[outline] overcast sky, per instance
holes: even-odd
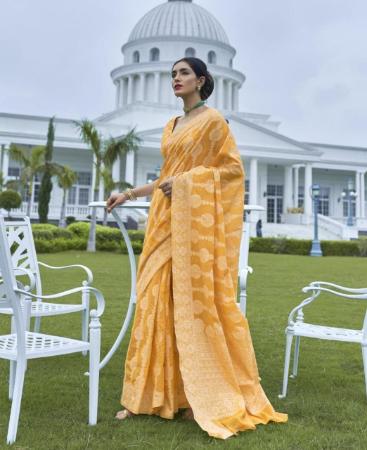
[[[231,45],[237,49],[233,67],[245,73],[247,79],[241,90],[240,107],[242,111],[271,114],[274,119],[282,122],[280,132],[298,140],[350,145],[367,146],[367,0],[193,0],[199,5],[209,10],[222,24],[228,35]],[[124,62],[119,48],[126,41],[133,27],[144,14],[165,0],[0,0],[0,112],[7,112],[57,116],[78,119],[82,117],[94,118],[113,109],[115,96],[114,86],[110,78],[110,71]]]

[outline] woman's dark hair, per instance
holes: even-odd
[[[212,76],[208,70],[206,65],[201,59],[193,57],[185,57],[173,63],[173,68],[177,63],[182,62],[186,62],[191,68],[194,72],[198,78],[204,76],[205,78],[205,82],[200,91],[200,96],[202,100],[206,100],[212,93],[214,89],[214,80]]]

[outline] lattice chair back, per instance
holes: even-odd
[[[7,221],[4,219],[2,223],[2,228],[4,227],[6,234],[11,256],[11,260],[14,268],[28,269],[35,276],[36,284],[36,291],[37,295],[42,295],[42,289],[36,250],[32,232],[31,224],[29,218],[25,217],[16,221]]]
[[[4,218],[0,216],[0,270],[1,274],[0,289],[0,306],[3,308],[11,308],[13,311],[13,317],[17,338],[17,343],[18,357],[25,358],[25,323],[21,306],[21,300],[19,295],[15,291],[17,284],[12,264],[12,260],[8,243]]]

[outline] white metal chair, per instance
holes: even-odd
[[[304,322],[304,317],[303,308],[313,302],[323,291],[345,299],[367,300],[367,288],[356,289],[340,286],[333,283],[316,281],[303,288],[303,293],[312,292],[311,296],[304,300],[290,312],[288,320],[288,325],[285,330],[286,336],[285,363],[284,368],[282,392],[278,398],[286,398],[290,360],[293,337],[295,337],[295,343],[292,378],[296,377],[298,372],[299,349],[301,337],[356,343],[361,344],[366,388],[367,393],[367,313],[366,311],[362,329],[357,330],[318,325]]]
[[[20,289],[15,277],[4,224],[4,219],[0,216],[0,268],[2,276],[0,283],[0,308],[12,309],[14,329],[11,334],[0,335],[0,358],[9,360],[13,369],[9,378],[9,388],[12,392],[12,403],[9,422],[7,439],[8,445],[15,442],[17,432],[26,365],[27,360],[68,354],[78,352],[89,352],[89,425],[95,425],[97,421],[99,374],[100,346],[101,336],[99,319],[104,311],[104,299],[100,291],[89,286],[83,286],[53,295],[41,296],[32,293],[26,289]],[[93,294],[97,301],[97,310],[93,309],[90,313],[91,320],[89,325],[90,331],[89,341],[77,340],[65,337],[55,336],[26,331],[26,324],[30,317],[30,298],[49,300],[61,298],[79,292]],[[33,274],[28,270],[29,278],[34,279]]]
[[[42,286],[39,265],[54,270],[71,269],[80,268],[86,273],[87,279],[81,283],[84,286],[90,286],[93,281],[93,276],[90,269],[82,265],[74,265],[55,267],[38,261],[31,225],[29,218],[25,217],[16,221],[11,221],[3,220],[2,225],[6,232],[8,244],[15,273],[19,273],[19,269],[27,269],[33,273],[36,281],[35,288],[35,292],[37,296],[36,301],[32,302],[31,309],[31,317],[35,317],[35,322],[34,331],[39,333],[41,317],[58,315],[79,312],[82,314],[82,340],[86,341],[88,337],[89,295],[89,291],[84,289],[81,293],[81,303],[77,304],[70,304],[42,302]],[[11,309],[3,309],[0,313],[7,314],[13,313]]]

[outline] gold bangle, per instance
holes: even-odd
[[[135,194],[132,190],[132,189],[129,188],[123,192],[126,194],[130,201],[131,200],[137,200],[137,196]]]

